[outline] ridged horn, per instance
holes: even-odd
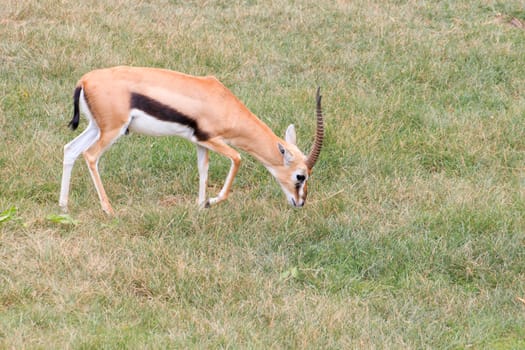
[[[310,169],[312,169],[316,162],[319,156],[322,147],[324,136],[324,128],[322,111],[321,104],[321,100],[322,96],[320,94],[320,87],[318,87],[316,95],[316,112],[317,124],[315,138],[314,143],[306,161],[307,167]]]

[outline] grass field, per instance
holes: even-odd
[[[0,8],[0,325],[0,349],[44,348],[103,349],[132,348],[521,349],[525,348],[525,181],[525,31],[518,26],[525,17],[523,1],[328,1],[135,1],[5,0]],[[73,172],[69,217],[60,221],[58,202],[64,145],[79,134],[66,128],[72,114],[72,92],[78,77],[92,69],[120,64],[163,67],[198,75],[215,75],[281,137],[287,125],[295,122],[301,148],[308,151],[314,135],[314,97],[316,86],[322,86],[326,128],[325,147],[309,184],[309,198],[303,210],[289,207],[277,183],[259,163],[246,154],[229,200],[209,210],[197,210],[198,181],[195,146],[178,138],[123,137],[101,158],[101,175],[118,217],[109,218],[103,213],[83,159],[78,161]],[[212,154],[208,192],[218,193],[229,168],[229,161]]]

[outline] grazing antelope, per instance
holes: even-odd
[[[296,147],[296,134],[293,124],[287,128],[284,141],[276,136],[271,129],[246,108],[236,96],[214,77],[196,77],[173,71],[151,68],[125,67],[124,66],[90,71],[79,80],[74,91],[74,114],[69,126],[74,130],[78,127],[81,110],[90,123],[81,134],[64,147],[63,171],[59,204],[63,211],[67,211],[68,197],[71,174],[75,160],[82,152],[86,161],[103,209],[108,215],[114,213],[102,184],[98,169],[99,157],[122,135],[131,132],[155,136],[178,135],[196,144],[199,179],[199,190],[198,201],[200,206],[208,207],[224,200],[228,197],[234,178],[239,168],[241,157],[230,145],[245,151],[260,161],[278,181],[290,204],[295,207],[303,207],[307,194],[307,180],[321,150],[324,132],[321,99],[318,88],[316,99],[317,126],[314,144],[307,157]],[[217,197],[206,199],[206,190],[208,175],[208,149],[230,158],[231,166],[223,187]]]

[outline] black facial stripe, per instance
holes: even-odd
[[[204,131],[199,129],[197,122],[195,120],[171,107],[149,97],[138,93],[132,93],[131,96],[130,107],[133,109],[138,109],[160,120],[168,122],[172,122],[188,126],[194,130],[195,137],[200,141],[205,141],[210,138],[209,134]]]

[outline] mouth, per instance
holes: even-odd
[[[297,203],[294,198],[291,198],[290,203],[293,205],[291,206],[298,207],[303,207],[304,205],[304,201]]]

